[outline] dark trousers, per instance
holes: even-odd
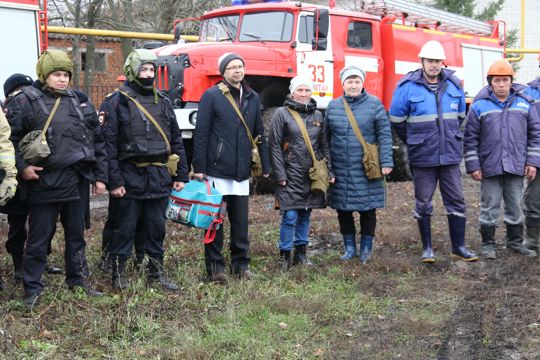
[[[7,214],[9,228],[8,231],[8,237],[5,245],[8,253],[14,258],[22,259],[23,256],[25,243],[27,238],[28,230],[26,225],[28,217],[28,213],[24,214]],[[56,230],[56,223],[55,225],[55,229],[52,233],[49,243],[47,252],[48,256],[51,252],[51,242],[53,237]]]
[[[360,226],[361,230],[360,232],[362,235],[375,236],[376,221],[376,209],[372,209],[367,211],[359,211],[360,217]],[[343,234],[356,234],[356,229],[354,220],[353,211],[349,211],[337,210],[339,226],[340,226],[340,232]]]
[[[230,224],[230,241],[231,263],[231,271],[235,274],[248,268],[250,259],[249,256],[249,247],[248,228],[249,196],[224,195],[223,199],[227,204],[228,217]],[[205,262],[207,273],[211,275],[217,272],[223,272],[225,268],[225,263],[223,255],[223,249],[224,237],[223,226],[219,226],[214,241],[209,244],[205,245]]]
[[[129,258],[132,252],[135,236],[144,241],[144,250],[149,257],[153,259],[163,258],[164,249],[163,245],[165,234],[165,223],[166,219],[165,215],[168,198],[150,199],[143,200],[127,198],[117,198],[115,207],[116,217],[114,222],[112,242],[110,244],[110,254],[122,260]],[[136,235],[138,229],[142,229],[141,233]]]
[[[113,197],[109,197],[108,214],[107,219],[104,226],[102,236],[102,249],[103,255],[107,257],[110,253],[110,249],[114,236],[114,232],[115,222],[118,218],[117,203],[119,199]],[[137,258],[143,259],[145,252],[145,247],[143,223],[141,220],[139,220],[136,227],[134,241],[134,245]]]
[[[88,191],[83,188],[89,186],[88,181],[82,181],[79,186],[80,200],[43,204],[31,204],[29,215],[29,231],[24,251],[23,264],[23,282],[26,295],[41,292],[44,287],[41,278],[46,266],[47,254],[51,239],[56,229],[56,222],[59,216],[64,230],[65,240],[65,263],[66,283],[70,286],[83,284],[89,273],[85,253],[86,244],[84,238],[85,220],[88,197]]]
[[[432,199],[438,182],[443,202],[448,215],[455,215],[464,217],[466,208],[461,179],[461,172],[459,164],[453,165],[430,167],[411,167],[416,202],[415,217],[422,218],[431,216],[433,212]]]

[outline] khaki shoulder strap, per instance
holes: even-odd
[[[237,114],[239,119],[240,119],[246,130],[249,139],[251,143],[253,148],[256,148],[258,143],[259,143],[259,135],[255,140],[253,137],[250,130],[239,109],[231,94],[229,89],[225,84],[221,83],[218,86],[220,90],[221,90],[223,94],[231,104],[231,105]]]
[[[355,133],[358,140],[361,144],[365,152],[366,150],[367,152],[367,145],[365,140],[362,134],[354,116],[345,98],[342,98],[342,99],[348,119]]]
[[[139,109],[139,110],[143,112],[153,124],[159,132],[163,138],[166,144],[167,149],[170,154],[171,151],[170,144],[168,139],[164,131],[157,121],[139,102],[124,91],[120,90],[116,90],[125,96],[135,104]]]
[[[42,131],[41,135],[40,135],[43,141],[46,141],[46,133],[54,116],[56,112],[58,107],[61,100],[61,96],[58,96],[56,100],[51,112],[49,115],[45,125]]]
[[[307,147],[310,153],[314,163],[318,160],[317,159],[312,146],[307,129],[299,113],[291,108],[287,107],[287,109],[291,114],[297,123],[299,127]]]

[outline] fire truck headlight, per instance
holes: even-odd
[[[189,121],[191,125],[196,126],[197,118],[197,113],[199,112],[195,111],[191,113],[189,117]]]

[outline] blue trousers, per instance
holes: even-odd
[[[438,182],[444,206],[448,215],[465,216],[466,206],[463,192],[460,167],[457,163],[456,165],[451,165],[432,167],[411,167],[416,203],[415,214],[415,218],[420,218],[432,216],[433,211],[432,198]]]
[[[306,245],[309,243],[308,238],[310,221],[311,209],[303,210],[287,210],[283,211],[280,229],[279,249],[283,251],[291,251],[294,246]]]

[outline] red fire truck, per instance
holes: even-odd
[[[492,60],[503,57],[504,43],[504,31],[499,32],[499,22],[486,23],[401,0],[372,0],[363,2],[362,12],[347,11],[297,2],[265,3],[228,7],[207,12],[200,19],[199,43],[179,43],[155,49],[159,64],[157,82],[158,87],[168,92],[176,108],[176,114],[188,149],[197,117],[197,106],[202,93],[221,79],[216,61],[223,53],[234,52],[242,55],[246,64],[246,82],[260,94],[264,112],[271,112],[273,108],[281,106],[288,92],[289,79],[298,74],[309,74],[315,84],[314,98],[320,109],[325,109],[330,100],[343,94],[338,74],[344,66],[358,65],[367,72],[365,87],[367,91],[379,97],[388,109],[397,80],[406,73],[419,67],[418,52],[427,40],[437,40],[443,44],[447,55],[446,65],[464,80],[464,87],[468,97],[473,97],[485,83],[485,73]]]
[[[46,48],[47,37],[41,35],[40,24],[46,25],[46,11],[41,11],[39,0],[0,0],[0,43],[0,86],[12,73],[23,73],[31,76],[35,79],[35,68],[36,62],[41,50]],[[2,99],[4,94],[0,91]]]

